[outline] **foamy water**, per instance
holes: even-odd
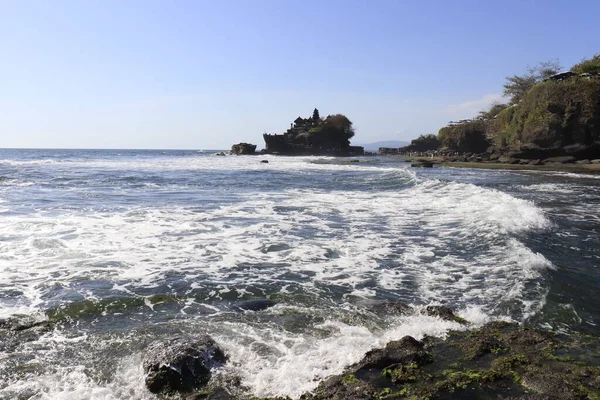
[[[553,286],[553,275],[563,273],[562,258],[556,256],[554,240],[570,241],[570,233],[592,245],[598,241],[597,231],[562,226],[568,206],[561,196],[596,196],[598,188],[570,178],[438,169],[417,171],[382,159],[363,159],[358,163],[306,157],[218,157],[190,152],[13,152],[0,155],[0,286],[0,317],[36,318],[58,321],[52,330],[0,354],[0,398],[85,399],[154,398],[144,387],[140,362],[144,347],[152,340],[181,332],[211,334],[231,358],[221,375],[240,377],[239,396],[289,395],[294,398],[316,387],[319,381],[359,360],[365,351],[406,335],[443,337],[449,329],[463,329],[459,325],[419,314],[418,310],[429,304],[448,304],[476,326],[496,318],[573,330],[579,324],[595,321],[597,314],[577,315],[577,305],[563,306]],[[366,307],[364,300],[402,301],[415,307],[414,316],[381,316]],[[236,310],[236,301],[265,297],[279,302],[275,307],[257,312]],[[576,212],[582,217],[596,206],[592,202]],[[586,257],[598,266],[598,252],[592,249]],[[541,193],[545,203],[541,207],[533,193]]]

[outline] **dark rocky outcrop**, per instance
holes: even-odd
[[[417,161],[412,163],[411,166],[411,167],[420,168],[432,168],[434,163],[430,161],[422,160],[417,160]]]
[[[261,311],[274,306],[278,303],[268,299],[253,299],[251,300],[247,300],[240,303],[235,306],[236,309],[243,311]]]
[[[225,355],[210,336],[202,336],[198,338],[184,337],[176,337],[151,343],[146,350],[143,362],[143,369],[146,374],[145,383],[149,390],[154,393],[190,392],[201,388],[209,381],[212,369],[226,362]]]
[[[416,340],[410,336],[406,336],[399,340],[390,342],[382,349],[375,349],[366,353],[364,357],[355,367],[356,370],[369,369],[377,368],[381,369],[393,364],[409,364],[414,362],[421,363],[426,356],[423,343]]]
[[[467,322],[464,319],[456,315],[455,314],[452,309],[446,306],[438,305],[435,306],[431,305],[426,307],[421,312],[426,315],[440,318],[449,321],[457,322],[463,324]]]
[[[384,316],[391,316],[396,315],[396,316],[412,314],[414,311],[412,307],[399,301],[385,300],[363,299],[357,304],[367,309],[371,312],[377,315]]]
[[[307,118],[298,117],[291,125],[289,129],[282,134],[264,134],[265,146],[264,153],[283,155],[322,155],[343,156],[364,155],[364,147],[350,145],[350,140],[354,135],[353,124],[347,117],[341,114],[330,115],[323,119],[319,116],[319,111],[315,109],[312,116]]]
[[[254,155],[256,150],[257,145],[246,143],[240,143],[232,146],[231,150],[231,154],[238,155]]]
[[[572,163],[576,162],[576,158],[572,156],[560,156],[558,157],[551,157],[544,160],[543,161],[544,164],[554,163],[565,164]]]
[[[513,323],[493,322],[473,331],[453,331],[446,341],[429,338],[421,342],[407,336],[398,341],[391,342],[383,349],[369,351],[360,362],[348,368],[343,374],[332,377],[321,383],[315,391],[301,397],[306,400],[345,399],[370,399],[374,400],[403,398],[414,399],[494,398],[501,399],[597,399],[600,395],[600,339],[576,336],[563,337],[547,332],[527,329]],[[424,312],[441,317],[450,318],[449,308],[435,306]]]
[[[53,322],[45,319],[41,320],[33,317],[22,317],[20,318],[14,317],[0,320],[0,352],[11,353],[20,345],[23,343],[36,340],[43,334],[49,331],[53,328],[54,324]]]

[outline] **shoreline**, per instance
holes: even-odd
[[[445,167],[482,169],[503,170],[541,171],[550,172],[565,172],[586,174],[593,175],[600,175],[600,164],[557,164],[535,165],[527,165],[498,163],[474,162],[460,162],[440,161],[434,160],[435,164]]]

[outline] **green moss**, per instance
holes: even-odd
[[[380,392],[376,394],[376,399],[378,400],[388,398],[393,394],[393,390],[390,388],[385,388],[380,391]]]
[[[356,376],[352,374],[348,374],[343,376],[342,381],[346,384],[356,384],[360,382]]]

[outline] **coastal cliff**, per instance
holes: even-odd
[[[498,159],[504,157],[509,159],[526,160],[543,160],[551,157],[566,156],[574,157],[571,162],[600,159],[600,53],[575,65],[568,72],[561,72],[557,61],[541,63],[535,67],[528,67],[526,74],[507,77],[504,87],[504,94],[509,102],[505,104],[494,104],[487,110],[482,111],[472,119],[453,121],[438,131],[437,140],[431,140],[430,135],[423,135],[402,150],[406,152],[421,151],[437,151],[443,154],[460,154],[471,153],[481,158]]]

